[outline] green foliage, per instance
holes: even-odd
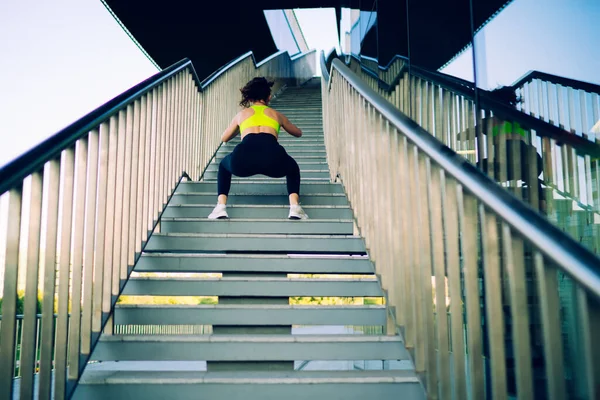
[[[17,294],[16,315],[20,315],[24,314],[24,308],[25,294],[24,290],[20,290]],[[41,314],[42,310],[42,293],[38,292],[37,304],[36,311],[37,314]],[[0,298],[0,315],[2,315],[3,298]]]

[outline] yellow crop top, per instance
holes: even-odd
[[[248,128],[258,126],[267,126],[273,128],[279,134],[280,124],[276,120],[264,114],[264,110],[269,107],[260,105],[254,105],[250,107],[254,110],[254,114],[246,119],[240,124],[239,128],[241,133]]]

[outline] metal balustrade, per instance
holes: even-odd
[[[446,145],[482,169],[492,178],[545,215],[556,225],[573,236],[596,254],[600,254],[600,145],[574,130],[570,132],[564,128],[589,126],[592,118],[598,119],[598,101],[597,86],[540,73],[532,73],[516,83],[515,90],[524,100],[519,109],[510,107],[500,101],[490,92],[478,89],[479,101],[475,103],[475,88],[473,83],[443,74],[408,65],[405,59],[397,56],[385,67],[380,67],[377,73],[361,65],[358,58],[352,56],[348,58],[350,69],[355,72],[375,91]],[[546,88],[539,93],[541,77],[558,83],[545,83]],[[563,96],[559,85],[570,85],[574,88],[563,88]],[[394,77],[387,75],[390,70],[397,71]],[[576,99],[581,102],[574,106]]]
[[[17,290],[25,287],[20,355],[20,397],[33,398],[35,388],[39,386],[38,399],[50,399],[54,380],[54,398],[61,399],[71,396],[101,332],[111,334],[113,326],[110,316],[116,301],[151,233],[160,230],[158,220],[178,183],[187,176],[197,180],[219,147],[221,132],[238,110],[238,90],[254,76],[267,76],[276,81],[276,87],[309,79],[315,74],[315,51],[290,59],[287,53],[280,52],[257,65],[251,52],[228,64],[204,81],[199,80],[189,60],[183,60],[130,89],[71,125],[0,170],[0,198],[4,207],[1,218],[6,229],[1,241],[2,319],[0,330],[0,398],[7,399],[12,396],[17,334]],[[37,290],[43,292],[41,321],[39,375],[36,366]],[[55,306],[57,311],[55,328],[53,323]]]
[[[343,181],[358,225],[387,295],[390,317],[388,332],[401,332],[430,398],[479,399],[506,399],[510,395],[520,398],[597,398],[600,394],[600,345],[595,338],[600,328],[600,259],[580,244],[549,223],[543,216],[502,188],[472,164],[459,155],[438,135],[433,136],[387,101],[339,60],[334,60],[330,72],[323,75],[323,100],[325,139],[332,179]],[[565,276],[572,282],[573,310],[564,310],[559,294],[559,280]],[[576,334],[575,349],[564,348],[562,324]],[[428,83],[412,81],[415,101],[421,102]],[[425,111],[422,116],[431,122],[438,120]],[[322,56],[322,70],[327,70]]]
[[[557,76],[537,71],[530,71],[512,86],[523,100],[519,107],[522,111],[592,141],[600,142],[600,125],[594,127],[600,120],[600,86],[598,85]]]

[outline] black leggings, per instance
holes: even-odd
[[[299,194],[300,186],[300,171],[297,163],[285,150],[277,141],[277,139],[274,135],[266,133],[259,133],[257,134],[249,134],[244,137],[241,143],[236,146],[233,151],[222,160],[219,166],[218,175],[218,195],[228,195],[230,189],[232,174],[241,177],[247,177],[258,174],[266,175],[270,177],[277,178],[286,177],[288,194],[294,193]]]

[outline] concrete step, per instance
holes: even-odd
[[[287,195],[287,189],[285,183],[267,183],[259,181],[253,182],[251,179],[242,183],[232,184],[230,194],[266,194]],[[301,183],[300,192],[301,196],[316,193],[335,193],[339,194],[343,193],[343,186],[338,183]],[[182,182],[176,190],[176,194],[206,192],[211,192],[216,194],[217,188],[215,182]]]
[[[297,161],[301,171],[329,171],[328,165],[326,161],[320,162],[311,162],[310,160],[306,161],[301,160]],[[220,164],[213,162],[207,167],[205,172],[217,172]]]
[[[288,194],[271,194],[267,193],[253,194],[240,194],[233,190],[228,198],[228,205],[289,205]],[[318,193],[304,194],[301,188],[300,202],[303,206],[307,205],[344,206],[348,206],[349,203],[347,197],[342,193]],[[216,205],[217,197],[216,189],[209,192],[186,193],[174,194],[168,206],[187,205],[195,205],[212,203]],[[209,184],[215,182],[202,182]],[[268,186],[268,183],[263,184]],[[239,184],[232,184],[234,186]]]
[[[313,150],[309,149],[309,150],[293,148],[294,149],[286,149],[287,154],[294,158],[297,156],[315,156],[326,157],[326,149],[318,150]],[[217,152],[217,157],[222,158],[230,154],[234,147],[228,148],[221,147]]]
[[[85,372],[75,393],[74,400],[127,400],[134,399],[157,400],[171,399],[184,400],[279,400],[333,399],[356,400],[372,399],[389,400],[393,399],[424,400],[426,394],[413,371],[318,371],[218,372],[180,371],[143,371],[97,370],[90,369]]]
[[[357,254],[364,254],[366,250],[363,239],[358,236],[330,235],[279,235],[257,234],[177,234],[173,233],[167,234],[152,234],[146,245],[145,252],[265,252],[288,253]]]
[[[386,307],[382,305],[357,306],[353,305],[336,306],[282,305],[251,305],[247,304],[235,305],[121,305],[117,304],[114,315],[114,320],[116,325],[217,325],[240,326],[274,326],[297,325],[322,326],[328,325],[381,326],[386,325]]]
[[[408,354],[399,336],[354,335],[179,335],[102,335],[91,357],[93,361],[243,361],[350,360],[408,360]]]
[[[300,165],[304,162],[310,162],[327,163],[327,158],[325,154],[318,155],[311,155],[293,156],[294,160]],[[221,153],[216,156],[210,164],[218,165],[227,154]]]
[[[255,183],[286,183],[286,178],[273,178],[262,175],[254,175],[250,177],[238,177],[234,176],[231,181],[232,184],[241,183],[251,181]],[[325,183],[330,181],[329,178],[304,178],[303,176],[302,181],[304,183]],[[209,173],[208,177],[203,178],[203,182],[207,182],[208,183],[213,182],[217,182],[217,177],[210,174]]]
[[[179,296],[216,296],[239,297],[291,297],[300,296],[381,297],[382,293],[378,282],[374,277],[368,278],[327,279],[250,277],[244,278],[211,278],[199,279],[184,277],[130,277],[123,291],[123,295]]]
[[[174,272],[197,273],[224,272],[257,272],[311,274],[374,274],[374,268],[370,260],[366,257],[336,256],[338,257],[261,255],[246,254],[240,255],[154,253],[144,253],[134,268],[136,272]]]
[[[313,219],[305,220],[295,220],[283,219],[279,220],[271,219],[244,219],[222,220],[209,220],[205,218],[167,218],[163,217],[161,220],[161,233],[225,233],[248,234],[303,234],[334,235],[339,234],[348,235],[352,235],[353,231],[353,220],[317,220]]]
[[[242,205],[228,204],[227,211],[231,219],[247,218],[268,219],[287,219],[289,210],[289,205]],[[215,206],[216,202],[216,198],[213,193],[212,203],[208,204],[190,205],[169,205],[163,214],[163,218],[207,218]],[[303,205],[303,208],[309,216],[311,220],[320,219],[353,219],[352,210],[347,206],[315,206]]]
[[[328,182],[330,179],[330,175],[328,170],[303,170],[302,168],[300,169],[301,175],[301,180],[306,181],[324,181]],[[280,180],[285,182],[285,178],[271,178],[262,174],[258,174],[250,177],[244,178],[239,178],[234,175],[232,179],[232,184],[234,181],[255,180],[253,181],[262,180],[267,180],[276,182]],[[206,180],[212,180],[217,179],[218,172],[214,170],[210,171],[206,171],[203,177]],[[215,164],[215,169],[217,167]]]
[[[219,304],[213,305],[207,304],[191,306],[187,305],[171,305],[142,304],[140,305],[118,305],[115,309],[115,324],[120,325],[216,325],[239,326],[271,326],[294,325],[320,326],[331,325],[348,326],[382,326],[386,324],[386,311],[385,306],[374,305],[366,306],[318,306],[296,305],[281,305]]]
[[[278,138],[278,142],[283,145],[308,144],[324,144],[324,137],[316,137],[308,138],[303,136],[300,138],[296,138],[290,135],[281,134]],[[240,135],[238,135],[225,144],[226,145],[233,143],[237,144],[242,142],[242,139]]]
[[[287,152],[300,151],[326,151],[324,143],[315,144],[307,143],[290,143],[292,144],[284,143],[279,143],[285,148]],[[228,143],[221,146],[221,149],[232,151],[238,143]]]

